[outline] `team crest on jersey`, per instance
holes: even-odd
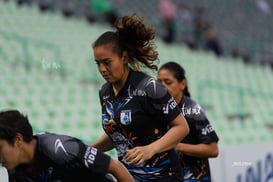
[[[131,110],[122,110],[120,114],[120,122],[124,125],[129,125],[131,122],[132,121],[131,116]]]

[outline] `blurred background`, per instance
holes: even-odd
[[[72,135],[80,138],[86,142],[91,143],[100,137],[103,132],[100,122],[100,105],[98,95],[99,88],[104,81],[97,70],[92,53],[92,44],[100,34],[113,28],[113,23],[118,17],[135,13],[142,16],[147,23],[156,28],[156,42],[160,58],[159,66],[168,61],[177,61],[185,68],[191,95],[204,109],[210,121],[220,138],[219,144],[220,154],[218,158],[211,160],[212,173],[214,181],[230,182],[273,181],[273,153],[272,149],[273,139],[273,25],[273,0],[177,0],[169,1],[163,6],[160,0],[32,0],[0,0],[0,109],[17,109],[27,115],[36,132],[44,130]],[[110,151],[109,155],[116,156],[115,151]],[[148,72],[156,77],[156,72]]]

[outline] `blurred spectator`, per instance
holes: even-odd
[[[87,21],[91,24],[95,22],[96,22],[96,18],[92,11],[92,10],[87,8],[85,11],[85,16]]]
[[[38,3],[39,8],[41,12],[44,12],[52,8],[52,0],[39,0]]]
[[[239,46],[235,47],[234,47],[231,53],[231,55],[233,58],[237,58],[242,59],[242,61],[246,64],[252,63],[250,62],[252,61],[251,58],[249,51],[248,52],[245,48],[241,47],[237,47]]]
[[[193,32],[195,48],[198,49],[202,49],[204,48],[204,44],[205,40],[204,39],[205,23],[203,19],[203,13],[204,11],[202,7],[195,7],[194,12],[194,16],[193,23],[194,28]]]
[[[108,10],[109,11],[104,12],[104,17],[106,22],[113,27],[114,27],[114,24],[118,17],[118,13],[116,9],[112,8]]]
[[[267,51],[261,51],[260,53],[256,53],[255,56],[255,61],[261,65],[266,66],[268,65],[269,66],[272,68],[273,68],[273,53],[271,53]]]
[[[103,22],[107,22],[110,26],[114,26],[114,22],[117,20],[118,16],[118,12],[111,2],[107,0],[94,0],[93,2],[92,0],[92,5],[95,15],[97,19]]]
[[[206,24],[204,32],[205,44],[205,48],[206,50],[214,52],[216,56],[222,56],[223,54],[223,49],[220,43],[220,38],[217,30],[214,24],[210,22]]]
[[[266,14],[270,14],[271,12],[271,8],[267,1],[265,0],[255,0],[256,5],[260,11],[261,11]]]
[[[96,22],[96,17],[91,4],[89,4],[91,3],[86,1],[82,3],[82,8],[81,10],[83,15],[87,21],[87,22],[91,24],[95,22]]]
[[[163,38],[163,40],[167,43],[171,43],[174,41],[175,35],[175,26],[176,10],[175,6],[172,0],[160,0],[159,8],[161,17],[163,22],[163,26],[165,27],[165,32]]]
[[[185,24],[192,24],[193,20],[193,16],[189,6],[187,3],[183,2],[181,2],[178,7],[176,14],[176,16],[177,22]]]
[[[25,4],[30,5],[31,3],[31,1],[29,0],[16,0],[17,5],[20,6]]]
[[[63,2],[62,7],[62,12],[65,17],[71,17],[75,12],[74,13],[75,9],[75,1],[73,0],[67,0]]]
[[[189,5],[185,2],[181,2],[178,6],[176,13],[176,22],[179,31],[178,34],[179,41],[181,41],[186,44],[189,48],[193,49],[196,47],[194,39],[192,32],[193,22],[193,15]]]

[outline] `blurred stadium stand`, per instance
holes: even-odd
[[[94,21],[91,25],[85,18],[72,16],[68,19],[59,13],[41,11],[34,3],[29,5],[19,6],[13,1],[0,1],[0,64],[1,78],[0,97],[1,109],[16,108],[23,112],[27,113],[36,131],[46,130],[74,135],[90,143],[97,139],[103,131],[100,125],[100,109],[98,97],[98,90],[103,81],[97,70],[96,65],[93,61],[91,44],[101,33],[112,28],[109,24]],[[226,145],[273,141],[273,83],[273,73],[270,67],[257,64],[244,64],[241,58],[217,57],[210,53],[203,51],[194,51],[178,42],[167,46],[158,36],[156,42],[158,46],[160,64],[171,60],[180,62],[186,70],[192,95],[203,107],[220,137],[220,145]],[[206,10],[207,18],[213,18],[223,35],[223,40],[228,48],[239,45],[245,48],[251,48],[251,52],[257,56],[260,50],[272,53],[272,24],[252,15],[252,11],[256,11],[253,4],[246,1],[240,1],[240,6],[235,5],[236,0],[223,1],[219,3],[215,0],[198,1],[198,5],[202,5]],[[147,21],[160,29],[160,19],[156,8],[156,1],[145,1],[145,6],[141,5],[140,1],[134,0],[127,1],[119,0],[110,1],[117,7],[119,7],[120,15],[136,13],[142,14]],[[244,21],[243,25],[246,29],[242,29],[242,23],[232,11],[234,9]],[[197,5],[197,1],[190,1],[191,6]],[[258,28],[252,27],[253,23]],[[150,73],[156,76],[155,72]],[[270,28],[260,28],[265,26]]]
[[[239,1],[235,0],[201,0],[203,1],[195,0],[188,1],[182,0],[173,0],[177,7],[177,11],[179,11],[179,7],[183,3],[187,5],[193,17],[197,9],[202,10],[202,17],[204,21],[213,23],[217,28],[220,38],[220,42],[223,47],[224,53],[227,56],[233,55],[243,57],[245,62],[250,62],[256,64],[263,64],[273,66],[273,39],[271,35],[273,31],[273,25],[270,21],[273,17],[273,2],[270,0],[243,0]],[[146,1],[142,0],[77,0],[55,0],[12,0],[21,6],[25,4],[32,6],[38,6],[42,13],[47,11],[61,13],[67,18],[70,17],[75,17],[87,19],[90,23],[106,21],[111,24],[117,17],[135,12],[142,15],[145,19],[148,22],[157,28],[158,36],[162,36],[164,32],[158,7],[159,7],[157,0]],[[181,43],[190,37],[194,29],[193,23],[182,23],[178,21],[176,25],[176,42]],[[263,2],[263,10],[261,7],[259,2]],[[265,3],[267,3],[268,9],[265,8]]]

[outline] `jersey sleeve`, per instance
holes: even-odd
[[[180,113],[181,115],[181,110],[172,96],[171,96],[166,87],[159,82],[159,81],[152,78],[151,78],[147,81],[146,86],[146,88],[148,99],[154,110],[164,117],[166,122],[169,123],[175,119]]]
[[[83,160],[86,167],[91,170],[95,173],[106,174],[110,163],[110,156],[107,155],[102,152],[101,152],[96,148],[89,146],[88,145],[83,156],[79,156],[84,158],[83,159]]]
[[[198,143],[202,143],[207,144],[214,142],[218,142],[219,139],[213,127],[210,123],[208,119],[202,109],[200,108],[201,109],[196,109],[196,112],[191,114],[191,115],[186,117],[186,119],[188,122],[191,129],[195,134],[198,139]]]
[[[108,168],[110,161],[110,156],[107,155],[95,148],[85,144],[81,140],[71,137],[63,135],[51,135],[45,139],[41,145],[44,149],[44,154],[46,155],[53,161],[58,165],[68,169],[81,168],[86,168],[93,172],[93,173],[102,174],[102,175],[107,173]]]

